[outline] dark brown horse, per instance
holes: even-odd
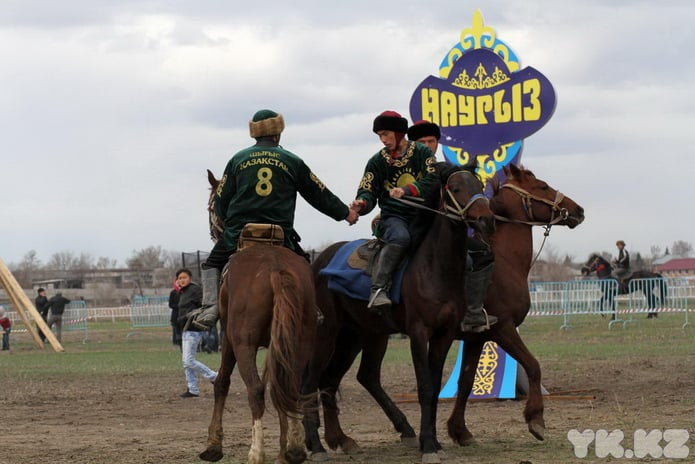
[[[493,230],[492,214],[482,194],[482,183],[467,170],[441,162],[436,168],[442,187],[431,200],[439,209],[442,214],[423,212],[419,219],[428,224],[423,240],[410,258],[404,276],[400,302],[392,307],[392,324],[367,310],[367,302],[351,298],[328,289],[327,277],[318,274],[344,243],[337,243],[322,252],[313,265],[318,304],[324,313],[325,322],[320,328],[316,351],[303,389],[307,393],[316,392],[320,387],[327,430],[334,434],[326,437],[331,448],[340,446],[346,452],[352,452],[354,442],[346,437],[339,428],[335,395],[340,381],[361,348],[368,346],[378,354],[375,365],[362,364],[359,375],[374,375],[378,384],[381,360],[385,351],[388,334],[398,331],[409,335],[421,414],[420,435],[419,439],[423,462],[439,462],[438,451],[442,449],[436,437],[436,414],[443,367],[448,351],[457,331],[465,304],[461,290],[466,260],[466,242],[468,225],[481,228],[487,233]],[[306,442],[309,450],[315,453],[325,452],[318,438],[318,412],[313,411],[305,416]],[[415,436],[410,425],[403,436]],[[383,401],[391,401],[384,395]]]
[[[240,375],[246,386],[252,418],[252,442],[248,457],[248,464],[265,464],[262,418],[265,410],[265,392],[268,385],[272,402],[278,413],[280,424],[280,450],[276,463],[302,463],[306,458],[303,442],[304,437],[301,416],[304,402],[301,393],[301,375],[310,358],[316,327],[316,304],[311,270],[306,260],[287,248],[278,246],[255,245],[233,254],[230,258],[227,272],[220,290],[220,317],[223,333],[221,363],[214,389],[214,409],[208,432],[207,449],[199,455],[205,461],[218,461],[223,457],[222,444],[223,437],[222,418],[234,367],[238,363]],[[267,346],[263,376],[259,376],[256,361],[258,349]],[[214,191],[214,176],[210,175]],[[216,219],[211,216],[211,227]]]
[[[582,275],[588,277],[593,274],[602,282],[613,281],[617,284],[599,286],[602,293],[599,303],[599,309],[602,314],[605,310],[613,314],[613,319],[616,319],[616,310],[615,289],[618,295],[627,295],[635,292],[643,294],[648,308],[657,308],[665,304],[668,293],[666,281],[662,274],[643,269],[632,271],[622,278],[618,278],[613,272],[613,267],[610,262],[598,253],[593,253],[581,269]],[[658,316],[658,312],[647,312],[647,318],[654,318]]]
[[[544,428],[539,364],[523,343],[515,328],[522,323],[530,307],[527,279],[532,262],[533,245],[532,226],[543,225],[547,229],[556,224],[574,228],[584,220],[583,209],[571,200],[538,179],[529,171],[512,166],[505,169],[507,180],[502,188],[496,188],[491,204],[497,219],[497,227],[491,241],[495,254],[495,273],[485,304],[488,311],[500,320],[490,331],[470,336],[458,332],[455,337],[466,340],[464,364],[459,380],[459,392],[456,405],[448,424],[450,437],[463,446],[472,442],[472,435],[465,426],[465,406],[472,387],[476,369],[483,345],[488,340],[494,340],[517,359],[529,374],[530,392],[525,413],[531,432],[539,438],[543,438]],[[414,437],[414,431],[403,414],[390,399],[381,386],[379,371],[389,337],[372,334],[362,337],[339,313],[331,315],[340,327],[336,344],[340,349],[335,352],[332,361],[320,380],[325,421],[325,438],[330,448],[342,447],[347,453],[359,448],[357,444],[341,430],[338,419],[335,395],[340,380],[362,349],[362,355],[357,377],[359,382],[368,390],[385,412],[405,443]],[[307,446],[313,452],[324,452],[317,433],[309,435],[314,430],[307,426]],[[320,259],[314,265],[315,269],[326,265]]]

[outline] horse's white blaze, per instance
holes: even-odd
[[[261,419],[257,419],[253,421],[252,432],[252,442],[248,457],[248,464],[265,464],[265,455],[263,445],[264,438],[263,431],[263,427]]]

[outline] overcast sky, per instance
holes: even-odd
[[[533,66],[551,80],[557,95],[556,112],[545,127],[525,140],[521,163],[585,207],[587,220],[577,229],[553,228],[548,242],[551,250],[583,261],[592,251],[616,252],[614,241],[624,239],[630,251],[649,255],[651,246],[670,247],[675,240],[695,242],[693,134],[695,130],[695,27],[695,1],[677,1],[463,1],[413,2],[295,0],[291,2],[192,1],[12,0],[0,2],[0,125],[1,259],[16,264],[32,249],[45,264],[54,253],[66,251],[116,259],[121,266],[134,251],[155,245],[174,251],[210,250],[207,219],[207,167],[220,176],[230,156],[251,143],[247,122],[256,110],[269,107],[285,115],[284,147],[300,155],[332,191],[348,203],[354,196],[366,160],[381,147],[370,127],[375,116],[386,108],[408,115],[409,97],[427,75],[437,75],[440,63],[479,7],[486,23],[517,54],[523,66]],[[371,215],[352,227],[321,215],[299,199],[296,224],[305,248],[319,248],[333,241],[368,237]],[[534,231],[537,246],[542,240],[542,229]]]

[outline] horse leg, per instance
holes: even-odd
[[[519,362],[525,370],[528,377],[529,385],[529,390],[528,397],[524,411],[524,416],[527,423],[529,432],[538,440],[543,441],[544,439],[545,425],[543,415],[544,407],[543,398],[541,390],[541,372],[540,365],[537,360],[527,348],[513,324],[509,323],[499,327],[491,334],[491,338],[497,343],[510,355]]]
[[[307,457],[303,444],[304,436],[304,431],[301,419],[296,415],[291,413],[288,415],[289,419],[289,428],[286,435],[286,450],[284,453],[284,457],[288,464],[299,464],[305,461]],[[285,421],[287,424],[287,415]]]
[[[414,430],[403,413],[394,403],[382,387],[380,374],[382,363],[388,344],[389,335],[380,335],[382,336],[367,337],[364,342],[360,365],[357,375],[357,380],[371,395],[375,399],[401,436],[401,442],[409,446],[414,447],[418,446]]]
[[[339,419],[339,409],[337,405],[336,395],[341,381],[345,374],[349,369],[362,348],[362,340],[354,334],[342,332],[339,336],[336,345],[341,349],[336,349],[321,377],[319,387],[324,416],[324,434],[326,442],[331,449],[341,448],[345,454],[353,454],[361,451],[359,445],[350,437],[345,434],[341,427]]]
[[[420,433],[420,447],[423,454],[422,459],[423,464],[441,463],[438,453],[440,447],[436,439],[436,402],[439,391],[434,391],[433,379],[436,366],[430,367],[430,361],[431,355],[438,350],[437,344],[434,339],[429,340],[430,349],[428,351],[428,341],[422,330],[421,333],[409,333],[411,353],[416,376],[419,403],[421,412]]]
[[[460,373],[458,381],[458,390],[455,402],[454,408],[447,423],[448,427],[448,433],[452,440],[462,446],[468,446],[475,443],[473,436],[467,427],[465,421],[465,412],[468,398],[473,387],[480,356],[484,345],[484,340],[478,341],[465,341],[465,346]]]
[[[438,457],[445,460],[446,456],[442,449],[442,447],[437,438],[437,432],[436,428],[438,407],[439,393],[441,391],[443,371],[445,362],[453,341],[453,337],[449,334],[429,341],[428,362],[430,369],[431,381],[433,394],[431,405],[433,415],[432,420],[433,439],[437,450]]]
[[[265,386],[259,376],[256,364],[256,356],[257,348],[245,345],[237,349],[237,356],[239,368],[239,372],[247,388],[247,394],[252,416],[252,441],[248,456],[248,464],[265,464],[264,435],[262,421],[265,409]]]
[[[214,389],[214,406],[212,419],[209,425],[207,446],[206,450],[199,454],[199,458],[206,461],[213,462],[221,460],[223,456],[222,446],[223,436],[222,417],[231,382],[231,376],[236,363],[236,358],[229,342],[222,343],[221,364],[215,384]]]
[[[318,399],[317,393],[320,373],[324,364],[312,360],[309,367],[305,371],[302,384],[302,394],[309,399],[306,404],[303,421],[305,433],[304,443],[307,449],[312,456],[313,460],[322,460],[318,456],[326,456],[326,451],[321,442],[318,430],[320,425]],[[317,350],[313,356],[321,356],[324,350]]]

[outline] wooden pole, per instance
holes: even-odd
[[[39,327],[44,334],[51,345],[56,352],[64,352],[64,349],[22,289],[2,259],[0,259],[0,283],[5,289],[13,304],[38,348],[43,348],[44,345],[40,338],[36,329],[32,323],[32,319]]]

